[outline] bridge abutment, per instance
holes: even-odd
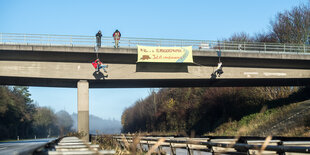
[[[81,80],[77,82],[78,96],[78,132],[83,134],[86,135],[82,137],[82,141],[83,140],[87,142],[89,141],[89,84],[87,80]]]

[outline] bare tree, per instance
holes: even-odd
[[[239,32],[241,33],[235,33],[227,40],[229,41],[244,42],[249,42],[253,41],[253,40],[248,33],[244,32]]]
[[[270,32],[266,33],[265,32],[263,33],[257,33],[254,35],[254,39],[256,42],[260,42],[273,43],[278,42],[277,35],[276,37],[275,33]]]
[[[271,22],[272,29],[272,33],[274,33],[280,43],[298,43],[300,44],[307,43],[310,32],[310,0],[307,5],[303,4],[299,6],[295,7],[290,11],[286,11],[282,13],[277,13],[275,21]]]

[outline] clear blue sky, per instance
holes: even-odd
[[[302,3],[306,3],[307,0],[215,0],[211,1],[203,0],[128,0],[120,0],[116,1],[108,0],[0,0],[0,32],[9,33],[53,34],[94,35],[99,29],[103,31],[103,36],[111,36],[113,32],[118,28],[124,37],[170,38],[212,40],[227,38],[236,32],[245,32],[252,34],[259,32],[268,31],[270,20],[274,19],[276,13],[293,7]],[[114,118],[120,120],[121,114],[125,107],[131,106],[137,99],[146,97],[149,92],[149,88],[143,89],[90,89],[90,113],[103,118]],[[72,113],[77,111],[77,89],[32,87],[29,89],[33,99],[41,106],[48,106],[52,108],[56,111],[65,110]]]

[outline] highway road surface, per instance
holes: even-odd
[[[32,154],[32,153],[35,149],[39,148],[52,141],[56,139],[54,138],[49,138],[47,139],[38,139],[26,140],[12,141],[4,142],[0,142],[0,155],[25,155]]]

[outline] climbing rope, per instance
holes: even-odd
[[[96,45],[94,49],[95,51],[97,60],[99,58],[98,53],[98,51],[99,47],[97,46]]]

